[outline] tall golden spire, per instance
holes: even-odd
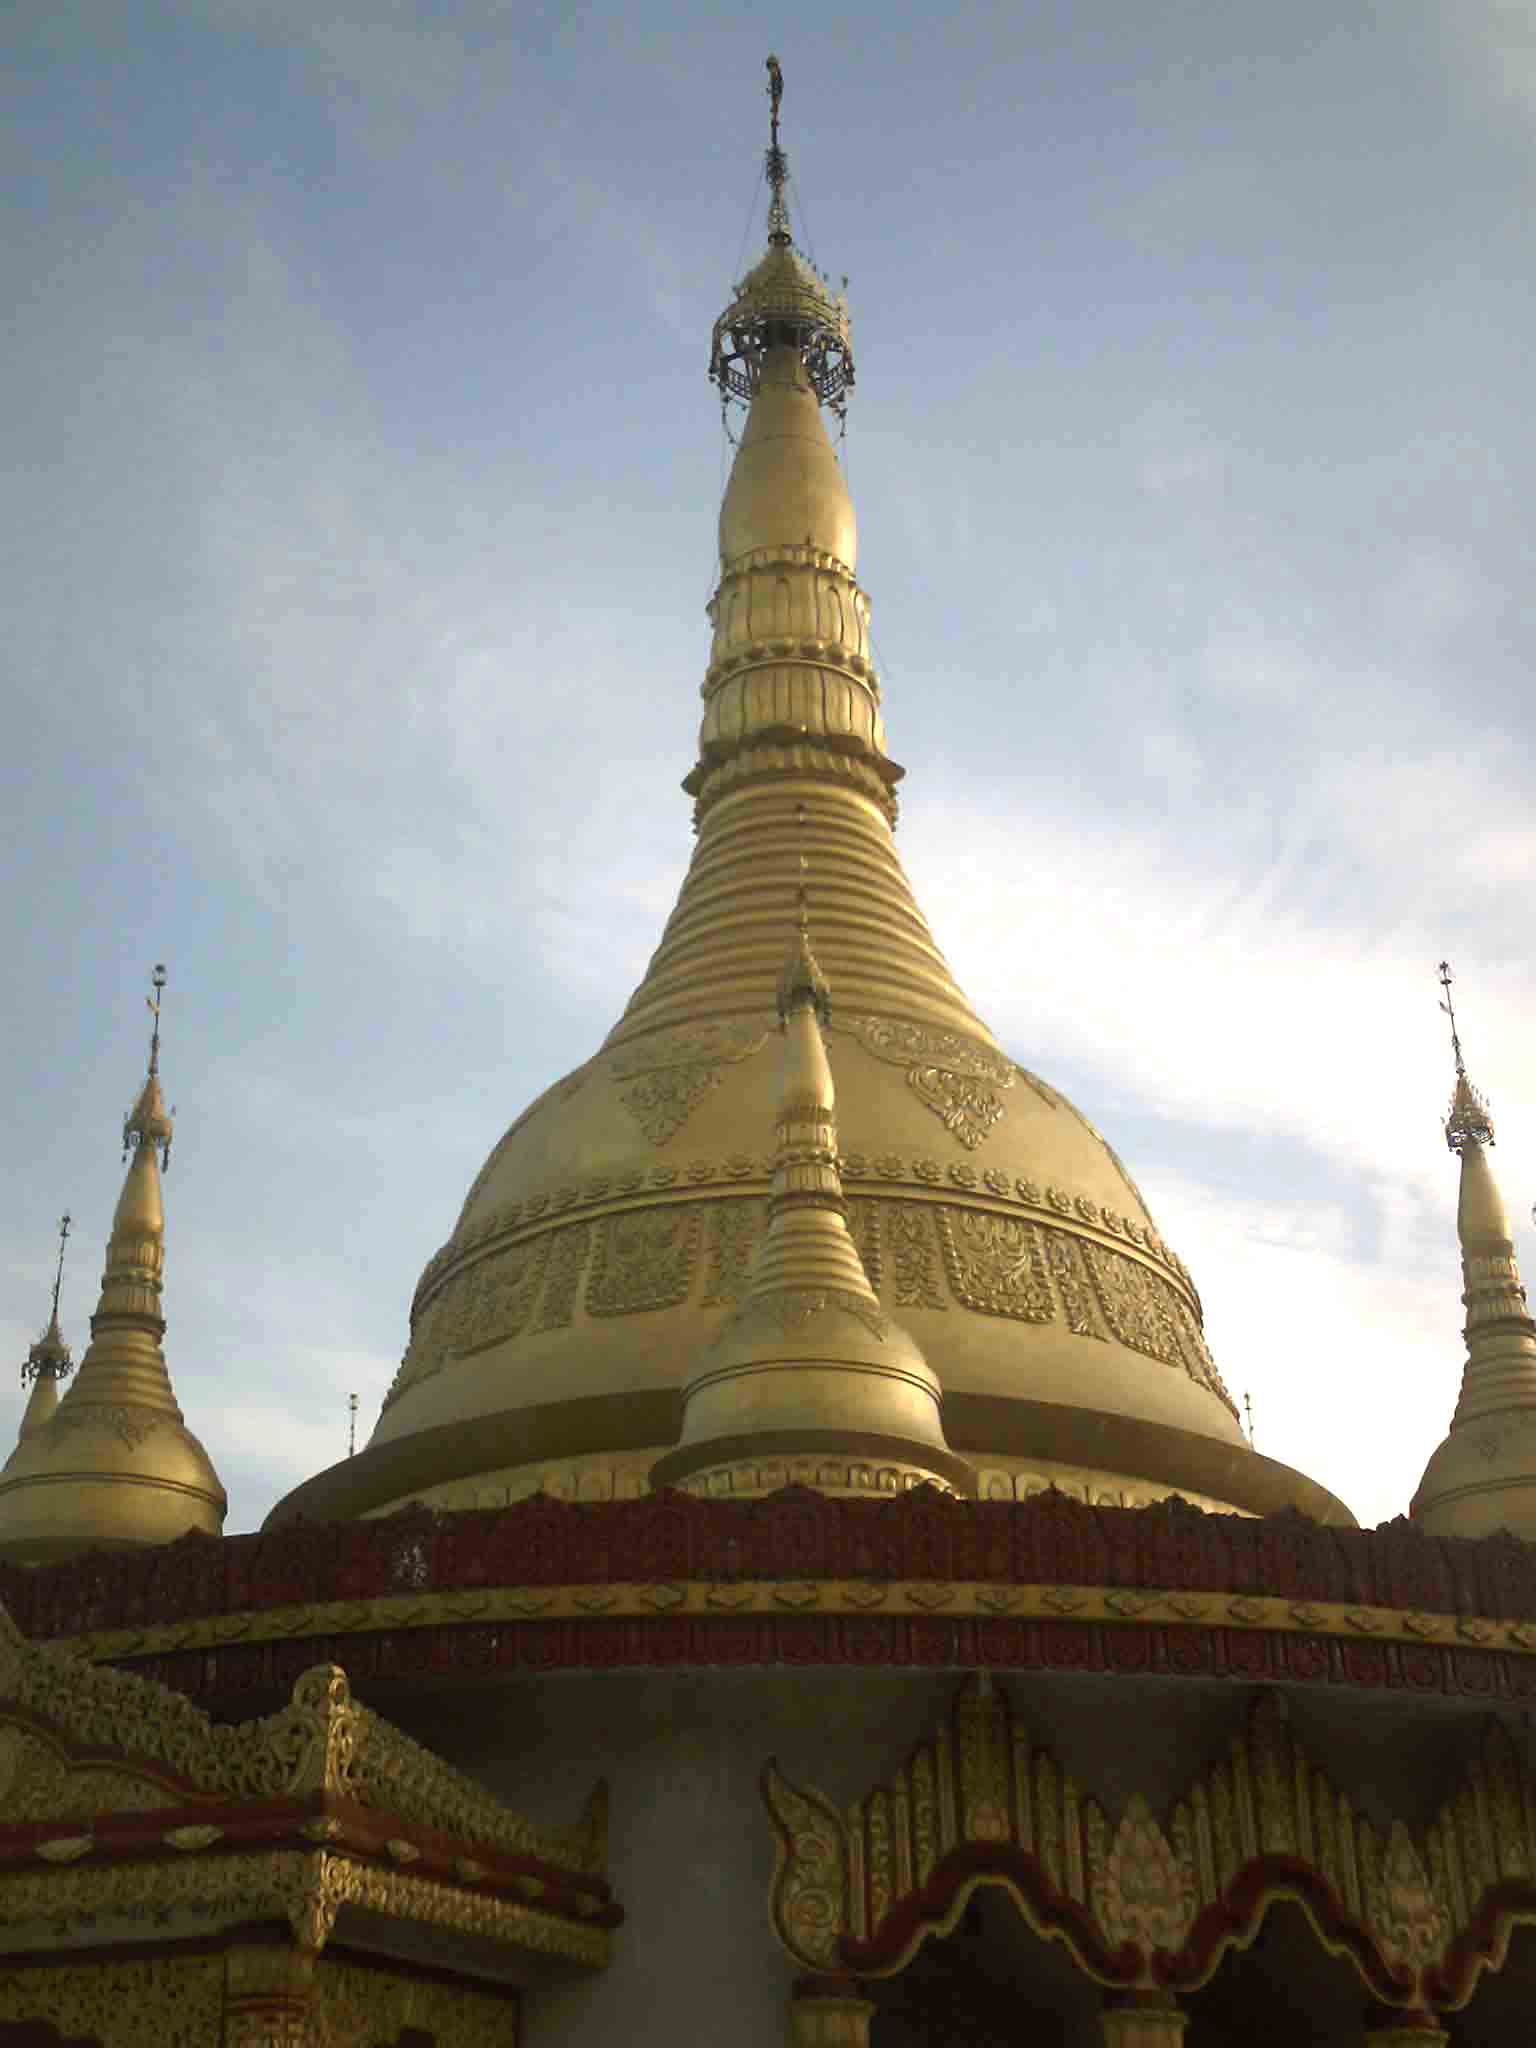
[[[73,1370],[72,1354],[63,1336],[59,1321],[59,1307],[65,1249],[73,1220],[67,1210],[60,1220],[58,1250],[49,1321],[41,1337],[31,1347],[20,1371],[23,1385],[30,1383],[31,1389],[19,1430],[19,1440],[31,1435],[56,1412],[59,1404],[58,1383]]]
[[[1439,966],[1443,1008],[1449,1017],[1456,1080],[1444,1128],[1447,1145],[1460,1159],[1458,1225],[1464,1285],[1466,1359],[1458,1402],[1447,1437],[1429,1461],[1411,1508],[1415,1517],[1436,1534],[1481,1535],[1505,1526],[1526,1537],[1536,1537],[1536,1329],[1520,1278],[1508,1216],[1487,1155],[1496,1138],[1488,1105],[1467,1074],[1450,993],[1453,978],[1447,961]]]
[[[830,1429],[834,1390],[849,1392],[851,1443],[877,1405],[897,1464],[943,1475],[944,1442],[986,1471],[989,1497],[1049,1475],[1115,1499],[1159,1488],[1262,1512],[1291,1502],[1332,1521],[1349,1515],[1319,1488],[1252,1452],[1202,1336],[1200,1299],[1116,1154],[1071,1104],[1004,1052],[956,984],[918,906],[893,837],[900,767],[888,755],[852,506],[829,430],[854,386],[853,347],[844,295],[795,248],[785,198],[782,70],[769,64],[768,245],[714,326],[709,369],[725,406],[748,408],[719,520],[720,567],[696,758],[683,786],[693,795],[697,841],[677,901],[642,979],[602,1046],[505,1128],[415,1294],[408,1347],[369,1444],[282,1502],[274,1517],[351,1515],[423,1495],[448,1503],[536,1477],[551,1457],[574,1461],[582,1486],[628,1486],[642,1471],[694,1480],[731,1459],[717,1441],[773,1414],[798,1444]],[[776,1257],[793,1245],[839,1265],[838,1290],[867,1306],[872,1285],[912,1334],[880,1343],[850,1314],[825,1355],[762,1330],[763,1357],[712,1382],[699,1361],[727,1307],[740,1301],[773,1205]],[[826,1066],[835,1065],[844,1164],[765,1154],[782,1062]],[[806,853],[817,877],[813,957],[837,993],[830,1022],[797,1001],[776,1031],[772,995],[785,958],[786,916]],[[790,1178],[821,1188],[810,1225],[774,1191]],[[1012,929],[997,934],[1037,977],[1051,967]],[[851,1188],[853,1239],[824,1183],[830,1174]],[[906,1382],[881,1369],[906,1347],[916,1361]],[[821,1415],[807,1393],[819,1371],[829,1404]],[[864,1278],[847,1278],[852,1240]]]
[[[882,1309],[849,1231],[839,1166],[834,1087],[823,1031],[830,1018],[830,990],[811,949],[805,887],[802,881],[795,936],[776,987],[782,1045],[776,1136],[766,1229],[743,1301],[699,1357],[684,1388],[681,1442],[653,1471],[653,1484],[739,1494],[771,1491],[797,1472],[829,1491],[897,1490],[925,1481],[968,1493],[973,1488],[969,1466],[946,1445],[940,1415],[941,1387],[914,1340]]]
[[[124,1124],[124,1147],[130,1161],[113,1219],[91,1341],[73,1383],[53,1415],[23,1436],[0,1476],[0,1554],[36,1562],[88,1547],[167,1542],[192,1527],[217,1535],[226,1511],[225,1493],[200,1442],[187,1430],[171,1386],[161,1343],[165,1326],[161,1310],[164,1240],[161,1171],[169,1152],[173,1127],[159,1081],[160,1013],[166,970],[157,964],[148,1001],[154,1019],[147,1078]]]

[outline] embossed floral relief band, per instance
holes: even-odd
[[[1063,1939],[1081,1970],[1108,1988],[1187,1992],[1207,1983],[1227,1949],[1252,1942],[1273,1899],[1297,1900],[1324,1944],[1353,1963],[1369,1996],[1390,2009],[1417,2013],[1463,2006],[1484,1967],[1501,1960],[1511,1927],[1536,1918],[1536,1786],[1503,1726],[1490,1722],[1466,1748],[1456,1787],[1426,1828],[1373,1824],[1295,1741],[1279,1694],[1262,1693],[1223,1757],[1198,1775],[1162,1825],[1138,1793],[1115,1824],[1015,1717],[1004,1690],[983,1676],[964,1681],[950,1716],[893,1777],[841,1812],[816,1791],[793,1783],[769,1762],[762,1789],[779,1848],[771,1899],[775,1931],[796,1962],[811,1972],[869,1977],[899,1972],[928,1937],[949,1932],[978,1884],[999,1886],[1032,1930]]]
[[[859,1578],[855,1580],[692,1581],[670,1580],[500,1587],[308,1603],[157,1625],[82,1631],[68,1640],[77,1652],[104,1663],[263,1642],[329,1644],[360,1636],[402,1636],[455,1627],[485,1630],[516,1623],[707,1623],[813,1615],[836,1621],[891,1622],[902,1616],[960,1625],[1041,1623],[1114,1630],[1157,1621],[1190,1643],[1207,1629],[1223,1635],[1221,1667],[1241,1676],[1327,1676],[1374,1686],[1397,1684],[1412,1690],[1446,1690],[1438,1655],[1394,1676],[1384,1653],[1392,1645],[1428,1651],[1490,1652],[1531,1660],[1521,1687],[1475,1679],[1451,1688],[1536,1698],[1536,1623],[1338,1603],[1063,1584],[1018,1585]],[[1057,1659],[1082,1668],[1210,1670],[1211,1657],[1118,1659],[1084,1649]],[[1353,1645],[1338,1669],[1325,1649],[1305,1670],[1273,1659],[1270,1638],[1292,1638],[1304,1645]],[[882,1661],[933,1661],[892,1638]],[[678,1654],[719,1661],[705,1634]],[[656,1661],[637,1633],[623,1663]],[[1267,1647],[1252,1657],[1233,1652],[1231,1640],[1250,1636]],[[1041,1661],[1040,1655],[1015,1656],[995,1646],[987,1655],[1000,1663]],[[938,1662],[964,1662],[967,1655],[956,1639]],[[593,1645],[592,1662],[612,1661],[611,1650]],[[839,1646],[826,1660],[846,1661]]]
[[[1187,1290],[1141,1257],[1097,1236],[1105,1217],[1089,1203],[1075,1208],[1057,1189],[1046,1191],[1051,1211],[1075,1216],[1071,1227],[1029,1219],[977,1201],[933,1201],[857,1194],[849,1205],[849,1223],[872,1283],[895,1310],[947,1308],[946,1294],[968,1311],[1036,1324],[1062,1323],[1074,1336],[1111,1341],[1188,1375],[1235,1410],[1212,1359]],[[411,1343],[385,1399],[386,1408],[406,1391],[493,1344],[570,1325],[580,1300],[593,1317],[620,1316],[679,1306],[693,1297],[702,1250],[701,1306],[727,1308],[739,1298],[765,1221],[761,1195],[722,1199],[712,1192],[616,1208],[605,1181],[584,1191],[605,1208],[592,1221],[526,1222],[512,1241],[440,1270],[419,1292]],[[726,1161],[729,1178],[760,1178],[757,1161]],[[952,1170],[957,1188],[977,1179],[969,1168]],[[881,1160],[869,1177],[895,1163]],[[1097,1229],[1084,1228],[1093,1209]]]

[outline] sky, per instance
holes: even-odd
[[[1529,0],[1012,0],[984,7],[602,4],[26,0],[7,11],[0,206],[6,260],[0,796],[10,884],[0,899],[13,1166],[0,1185],[0,1348],[19,1361],[46,1317],[58,1213],[73,1211],[63,1319],[79,1357],[120,1176],[119,1123],[144,1071],[148,968],[167,962],[163,1071],[179,1116],[168,1181],[167,1353],[179,1399],[230,1489],[232,1531],[346,1449],[348,1392],[368,1432],[405,1341],[410,1294],[489,1148],[526,1101],[597,1046],[645,966],[692,847],[687,798],[726,445],[705,371],[710,325],[763,236],[764,56],[780,55],[797,236],[850,289],[859,377],[844,447],[903,797],[902,856],[956,976],[1008,1050],[1068,1093],[1114,1142],[1197,1281],[1226,1383],[1252,1397],[1257,1447],[1326,1483],[1369,1525],[1403,1512],[1454,1405],[1462,1357],[1453,1164],[1439,1131],[1452,1073],[1434,966],[1451,957],[1467,1059],[1498,1120],[1496,1164],[1528,1260],[1536,1182],[1536,825],[1531,213],[1536,202],[1536,4]]]

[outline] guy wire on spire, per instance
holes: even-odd
[[[1459,1079],[1465,1076],[1466,1070],[1457,1028],[1451,990],[1454,977],[1447,959],[1439,962],[1438,977],[1444,993],[1440,1005],[1450,1021],[1451,1040],[1456,1073]]]
[[[59,1228],[59,1245],[57,1257],[55,1278],[52,1295],[52,1319],[57,1319],[60,1298],[63,1267],[66,1243],[70,1232],[72,1220],[70,1213],[66,1211],[61,1218]]]

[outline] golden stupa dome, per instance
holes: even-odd
[[[696,799],[697,846],[648,972],[601,1048],[527,1107],[495,1145],[415,1293],[409,1345],[366,1451],[299,1487],[275,1516],[376,1513],[415,1496],[444,1505],[489,1504],[543,1486],[591,1498],[643,1490],[680,1436],[683,1391],[747,1283],[767,1223],[780,1060],[774,989],[804,876],[814,889],[816,950],[833,992],[828,1038],[849,1228],[884,1310],[908,1332],[942,1388],[943,1435],[985,1496],[1011,1495],[1058,1482],[1096,1499],[1143,1500],[1169,1490],[1262,1513],[1291,1503],[1330,1521],[1350,1517],[1321,1487],[1253,1453],[1206,1346],[1196,1290],[1112,1149],[1079,1111],[1000,1046],[955,983],[915,901],[893,839],[899,767],[887,756],[865,595],[854,579],[855,516],[822,415],[853,383],[846,313],[805,266],[792,270],[779,188],[769,253],[715,333],[714,376],[751,406],[720,516],[721,568],[697,762],[683,785]],[[818,1479],[815,1461],[769,1462],[760,1479]]]

